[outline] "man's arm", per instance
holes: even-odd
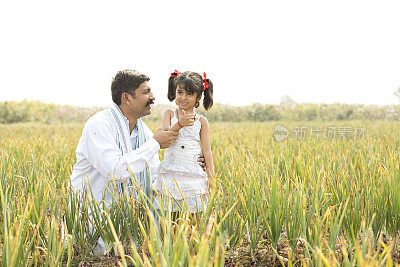
[[[84,153],[86,158],[93,166],[97,170],[105,177],[115,177],[129,179],[131,171],[135,175],[140,173],[157,153],[159,149],[168,147],[175,141],[178,136],[177,132],[158,129],[154,135],[138,148],[130,152],[123,155],[116,142],[115,137],[108,126],[108,125],[101,123],[92,123],[88,122],[84,129],[83,136],[85,136],[85,146]]]
[[[110,128],[106,125],[101,123],[88,123],[84,130],[83,134],[85,137],[85,147],[84,152],[87,159],[104,177],[129,178],[130,174],[128,167],[134,175],[138,174],[146,167],[146,163],[157,153],[160,148],[160,144],[153,138],[148,139],[144,144],[137,149],[123,155],[116,142],[115,137],[112,133]]]

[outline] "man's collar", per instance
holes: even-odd
[[[137,137],[138,135],[138,128],[136,123],[134,130],[133,128],[133,130],[131,134],[131,137]]]
[[[122,113],[122,111],[117,104],[113,103],[113,104],[112,108],[114,109],[121,114],[129,130],[129,121],[126,116]],[[136,122],[135,129],[137,129],[137,124]]]
[[[126,117],[122,112],[122,111],[117,104],[113,103],[113,104],[112,108],[116,110],[117,112],[121,114],[124,119],[125,122],[128,126],[129,129],[129,121]]]

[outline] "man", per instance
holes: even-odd
[[[158,128],[154,135],[148,127],[139,118],[151,114],[151,106],[155,99],[147,82],[150,80],[148,76],[132,70],[125,70],[117,73],[112,82],[111,90],[114,104],[111,108],[98,112],[90,118],[85,125],[76,150],[77,160],[71,176],[71,186],[76,193],[86,191],[90,182],[94,198],[99,202],[103,199],[103,194],[107,203],[111,203],[112,197],[110,192],[114,192],[114,183],[109,181],[114,180],[119,191],[123,191],[126,184],[133,185],[131,178],[135,179],[142,188],[148,195],[152,183],[156,175],[156,171],[160,164],[158,156],[159,149],[168,147],[178,138],[178,133]],[[108,186],[109,190],[105,190]]]

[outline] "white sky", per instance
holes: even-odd
[[[205,71],[214,84],[214,102],[243,105],[255,102],[266,103],[279,103],[282,96],[289,95],[297,102],[388,104],[399,103],[393,93],[400,85],[400,1],[339,0],[291,1],[144,1],[38,1],[0,1],[0,101],[25,99],[66,104],[89,106],[105,106],[111,103],[110,89],[111,79],[118,70],[130,68],[149,75],[157,103],[167,103],[167,81],[170,72],[175,69],[201,72]]]

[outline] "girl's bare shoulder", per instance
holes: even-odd
[[[170,117],[174,115],[174,111],[170,108],[167,108],[164,112],[163,114],[164,116],[168,114],[169,116]]]
[[[174,110],[170,108],[166,108],[168,109],[165,109],[164,114],[168,113],[169,114],[173,114],[174,112]]]
[[[206,117],[201,115],[199,118],[199,120],[202,126],[203,126],[207,125],[208,127],[208,121]]]

